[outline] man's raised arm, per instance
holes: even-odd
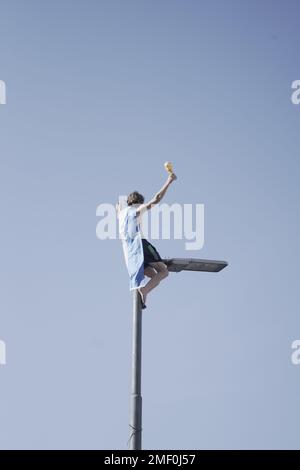
[[[163,186],[154,196],[150,201],[146,203],[139,206],[137,210],[137,214],[139,214],[146,210],[148,210],[152,208],[152,207],[160,202],[166,193],[168,188],[171,184],[171,183],[177,179],[177,176],[173,173],[171,173],[168,177],[167,181],[166,182]]]

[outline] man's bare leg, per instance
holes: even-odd
[[[153,267],[149,266],[147,266],[144,271],[144,274],[151,279],[157,274],[157,272]]]
[[[145,305],[147,295],[151,290],[158,286],[161,281],[162,280],[168,276],[169,272],[167,267],[165,263],[161,262],[154,262],[152,263],[148,263],[151,265],[145,269],[145,273],[149,278],[150,276],[150,281],[143,287],[138,289],[142,297],[143,302]]]
[[[153,267],[147,266],[144,271],[144,274],[151,279],[156,276],[157,272]],[[139,288],[138,290],[141,296],[143,303],[145,304],[146,295],[143,291],[144,288]]]

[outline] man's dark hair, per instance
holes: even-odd
[[[130,206],[134,204],[143,204],[144,202],[144,197],[139,192],[135,191],[131,193],[130,193],[127,198],[127,202],[128,206]]]

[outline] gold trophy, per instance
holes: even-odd
[[[168,162],[165,162],[164,166],[166,170],[170,175],[173,174],[173,166],[171,162],[167,161]]]

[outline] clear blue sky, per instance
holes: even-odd
[[[299,302],[299,163],[300,107],[291,103],[291,82],[300,78],[299,57],[300,27],[300,5],[295,0],[208,0],[119,0],[52,0],[0,0],[0,78],[7,84],[7,104],[0,107],[0,153],[1,257],[0,338],[7,344],[7,365],[0,368],[0,449],[126,448],[128,433],[131,345],[131,300],[120,241],[100,241],[95,237],[97,203],[115,202],[119,195],[139,189],[148,199],[165,180],[164,160],[173,161],[179,179],[171,188],[165,202],[205,203],[205,246],[193,256],[228,260],[230,266],[220,274],[189,273],[173,274],[149,298],[143,324],[143,447],[157,449],[299,448],[299,406],[300,366],[291,365],[291,342],[300,337]],[[162,256],[186,256],[183,240],[155,241]]]

